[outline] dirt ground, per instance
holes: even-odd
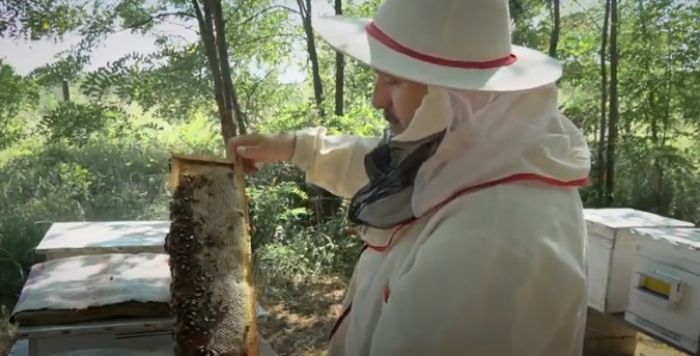
[[[266,291],[268,296],[278,296],[273,298],[265,298],[264,304],[269,313],[265,320],[260,326],[262,335],[271,343],[273,348],[282,356],[319,356],[323,354],[329,331],[341,311],[340,303],[343,295],[343,284],[336,280],[330,280],[324,283],[315,283],[311,285],[285,289],[297,291],[296,295],[280,293],[276,293],[272,290]],[[638,337],[637,356],[688,356],[679,352],[639,333]],[[285,300],[295,300],[297,303],[285,303]]]
[[[265,307],[269,314],[260,324],[261,335],[269,341],[275,350],[282,356],[321,356],[325,351],[325,346],[330,328],[341,311],[340,304],[343,293],[343,284],[340,280],[331,279],[327,281],[292,285],[287,281],[285,286],[278,283],[270,283],[262,287],[260,303]],[[637,356],[686,356],[686,354],[675,351],[656,341],[640,335]],[[0,356],[5,356],[9,353],[13,340],[11,328],[0,324]]]
[[[687,356],[690,354],[683,353],[675,350],[655,340],[649,338],[641,334],[638,335],[637,354],[639,356]]]

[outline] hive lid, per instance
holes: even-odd
[[[149,253],[115,254],[85,255],[50,260],[33,266],[12,315],[13,320],[25,325],[47,325],[100,320],[105,318],[138,316],[143,317],[167,316],[169,312],[170,292],[170,278],[169,259],[167,254]]]
[[[36,248],[37,252],[62,251],[67,251],[79,249],[111,249],[150,246],[162,246],[170,227],[170,221],[113,221],[109,222],[54,222]]]
[[[604,226],[613,229],[623,229],[647,227],[694,227],[693,223],[666,217],[651,213],[628,208],[603,208],[601,209],[584,209],[584,217],[587,222]]]
[[[168,255],[159,253],[139,253],[137,254],[112,254],[82,255],[50,260],[33,266],[11,317],[13,322],[18,322],[22,326],[73,324],[120,318],[151,318],[170,317],[170,289],[171,275]],[[256,304],[257,317],[265,316],[266,312],[260,305]]]
[[[636,228],[631,230],[633,234],[639,235],[676,246],[694,250],[700,250],[700,228]]]

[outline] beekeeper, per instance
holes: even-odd
[[[383,112],[393,134],[385,138],[329,136],[323,126],[279,135],[252,135],[235,138],[230,143],[249,164],[290,160],[300,167],[310,182],[351,201],[350,218],[364,226],[362,238],[366,243],[348,287],[342,313],[330,333],[328,356],[581,356],[586,316],[586,241],[581,199],[577,188],[587,184],[591,156],[582,134],[570,121],[558,113],[556,80],[561,76],[561,64],[543,53],[511,44],[509,11],[507,0],[386,0],[371,21],[338,16],[315,19],[315,30],[333,48],[372,67],[377,72],[372,104]]]

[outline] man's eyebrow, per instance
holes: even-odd
[[[380,78],[386,81],[386,80],[393,81],[404,81],[405,79],[383,72],[375,69],[374,71],[378,78]]]

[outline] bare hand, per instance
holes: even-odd
[[[231,138],[228,142],[229,149],[234,152],[243,159],[245,174],[251,174],[257,172],[256,163],[268,163],[286,161],[290,160],[293,156],[295,145],[295,139],[293,135],[281,133],[272,135],[256,134],[243,135]]]

